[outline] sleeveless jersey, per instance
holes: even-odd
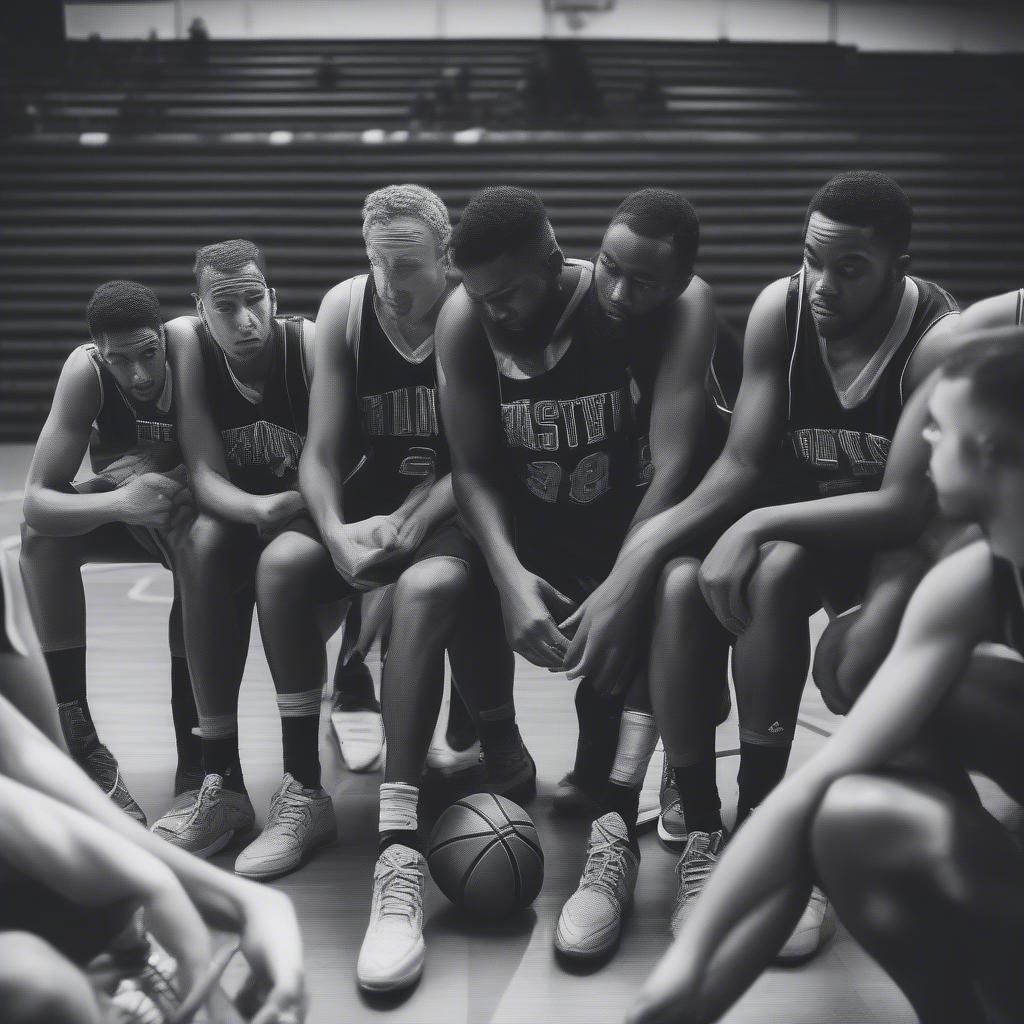
[[[223,353],[200,320],[197,326],[205,369],[207,391],[212,414],[221,435],[232,482],[253,495],[277,493],[297,487],[297,468],[307,430],[309,395],[305,372],[302,339],[302,319],[298,317],[276,317],[272,326],[273,353],[261,400],[254,404],[241,394],[232,377]]]
[[[142,404],[134,404],[120,387],[114,376],[102,361],[95,345],[89,343],[83,346],[97,374],[101,391],[101,407],[93,423],[89,446],[90,462],[94,473],[101,473],[112,463],[129,453],[152,450],[162,468],[170,469],[181,462],[175,424],[176,412],[173,397],[166,409],[160,409],[160,400]]]
[[[922,337],[938,321],[959,310],[954,298],[936,284],[917,278],[912,278],[919,296],[903,337],[896,340],[864,398],[848,409],[838,399],[805,295],[803,270],[790,278],[786,307],[787,326],[790,339],[790,359],[788,381],[788,412],[777,486],[781,486],[782,500],[799,500],[878,489],[881,483],[891,443],[904,402],[904,378],[908,364]]]
[[[429,477],[440,479],[451,471],[449,450],[441,430],[437,394],[436,360],[433,351],[417,364],[402,355],[388,337],[379,320],[374,305],[375,292],[372,275],[366,279],[355,359],[359,415],[364,447],[365,462],[345,485],[345,514],[352,521],[391,512],[401,505],[412,489]]]
[[[1015,650],[1024,657],[1024,584],[1020,568],[1003,558],[993,555],[992,559],[998,616],[996,640]]]
[[[586,303],[580,301],[565,323],[571,340],[556,364],[533,377],[517,378],[498,372],[506,463],[512,479],[511,496],[518,545],[542,552],[579,572],[602,578],[614,562],[638,499],[637,429],[635,424],[628,355],[624,346],[590,327]],[[589,288],[589,268],[585,268],[586,282],[581,286]]]

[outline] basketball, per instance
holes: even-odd
[[[443,893],[455,904],[476,917],[495,919],[507,916],[530,905],[540,891],[543,879],[544,859],[536,828],[527,812],[510,800],[489,793],[476,793],[461,799],[447,808],[438,819],[431,835],[427,860],[432,877]]]

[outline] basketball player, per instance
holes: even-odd
[[[938,514],[918,541],[908,547],[878,553],[874,558],[870,580],[861,606],[831,621],[815,648],[812,674],[827,706],[834,712],[844,714],[872,677],[892,645],[903,613],[912,593],[927,571],[942,557],[950,553],[976,534],[976,527],[946,520]],[[962,313],[957,330],[964,336],[988,328],[1020,326],[1024,317],[1024,288],[981,300]]]
[[[426,868],[417,827],[420,779],[442,696],[444,651],[447,647],[457,681],[481,680],[494,706],[511,700],[512,656],[503,641],[499,605],[472,543],[456,521],[447,445],[437,410],[433,331],[437,314],[450,289],[447,276],[450,224],[446,207],[434,193],[417,185],[396,185],[368,195],[363,208],[364,237],[373,273],[340,282],[323,300],[317,319],[318,349],[310,403],[309,436],[300,467],[300,482],[317,530],[288,530],[269,545],[258,568],[258,600],[264,644],[280,695],[287,685],[295,703],[312,709],[303,743],[308,766],[295,762],[300,781],[310,785],[315,773],[316,711],[325,668],[324,641],[317,629],[316,608],[334,598],[394,581],[393,612],[381,690],[388,756],[380,792],[378,852],[369,925],[358,958],[357,977],[361,987],[379,992],[415,983],[423,967],[422,904]],[[533,796],[536,770],[514,725],[487,749],[486,771],[491,787],[521,802]],[[265,844],[262,838],[241,855],[235,869],[254,877],[283,873],[296,863],[302,828],[296,826],[290,843]]]
[[[918,444],[893,442],[905,399],[911,401],[901,433],[916,440],[926,413],[925,398],[913,393],[955,346],[956,303],[941,287],[906,274],[912,211],[903,189],[885,175],[859,170],[839,175],[818,190],[807,209],[803,269],[766,287],[750,312],[744,346],[744,374],[724,452],[695,490],[676,507],[649,520],[631,535],[610,577],[588,601],[565,663],[575,672],[593,676],[597,685],[610,685],[640,633],[649,600],[656,600],[649,672],[652,700],[678,791],[687,840],[677,870],[680,881],[672,927],[680,927],[726,839],[716,781],[714,718],[730,645],[740,721],[739,819],[740,823],[784,775],[809,659],[808,616],[823,604],[834,614],[859,603],[871,552],[917,538],[932,513],[931,492],[920,484],[925,469]],[[802,959],[815,951],[831,928],[826,905],[818,892],[781,958]],[[704,561],[687,553],[752,507],[759,508],[725,531]]]
[[[984,810],[965,771],[986,774],[1018,803],[1024,800],[1020,747],[1024,731],[1024,534],[1020,512],[1024,499],[1024,334],[1017,330],[983,335],[946,363],[930,399],[926,435],[931,448],[930,468],[944,516],[977,523],[983,536],[933,567],[914,593],[891,652],[844,722],[820,751],[772,794],[730,845],[675,943],[647,982],[629,1020],[633,1023],[717,1021],[760,973],[802,912],[812,881],[822,883],[850,931],[901,987],[923,1024],[1017,1021],[1024,998],[1018,953],[1024,944],[1024,859],[1018,842]],[[886,767],[895,757],[924,742],[937,752],[939,769],[930,773]]]
[[[62,370],[49,414],[36,443],[25,492],[20,563],[32,613],[58,703],[60,720],[67,748],[86,773],[127,812],[143,823],[146,818],[121,779],[116,759],[98,738],[87,699],[85,597],[80,568],[88,562],[160,562],[170,568],[175,548],[183,542],[181,524],[191,516],[176,438],[174,390],[165,359],[165,334],[157,298],[149,288],[131,281],[111,281],[97,288],[85,310],[92,341],[73,350]],[[173,715],[178,754],[175,793],[196,787],[200,770],[198,741],[191,733],[197,719],[182,637],[177,579],[169,624]],[[95,477],[76,488],[72,483],[87,449]]]
[[[205,246],[197,251],[194,264],[197,316],[178,317],[167,324],[168,349],[179,405],[181,446],[200,515],[191,527],[186,565],[190,583],[182,591],[184,627],[199,712],[204,777],[201,786],[183,794],[153,828],[159,836],[198,856],[209,856],[254,826],[254,814],[239,762],[237,724],[238,692],[245,664],[252,604],[241,595],[253,585],[258,559],[268,541],[306,508],[297,488],[297,469],[306,427],[314,325],[299,317],[277,316],[275,291],[267,284],[265,259],[252,241],[236,239]],[[317,777],[307,787],[288,781],[273,799],[270,825],[277,828],[286,807],[299,807],[314,818],[321,836],[333,835],[333,811]],[[286,729],[285,770],[291,772],[292,733]],[[315,730],[311,758],[317,761]]]

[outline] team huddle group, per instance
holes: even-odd
[[[229,917],[261,979],[264,1021],[296,1022],[305,1010],[284,943],[299,944],[291,908],[271,903],[279,934],[273,943],[245,931],[266,890],[193,865],[253,831],[256,821],[239,756],[237,709],[254,605],[280,711],[284,772],[260,834],[237,853],[235,876],[262,881],[294,871],[336,835],[335,809],[322,784],[318,747],[328,639],[345,623],[332,716],[350,750],[382,751],[378,855],[356,979],[371,992],[409,987],[424,970],[424,774],[443,701],[445,654],[451,666],[450,763],[476,767],[483,787],[527,806],[536,794],[536,769],[516,722],[513,653],[573,679],[580,738],[554,801],[592,818],[580,884],[562,906],[553,941],[562,957],[596,961],[614,952],[638,877],[640,793],[659,739],[665,753],[657,833],[678,854],[676,899],[665,918],[676,940],[638,997],[630,1021],[714,1021],[770,963],[807,960],[832,934],[836,912],[929,1022],[1014,1020],[1024,996],[1011,956],[1024,938],[1020,845],[982,806],[966,771],[983,771],[1016,800],[1024,797],[1019,749],[1024,733],[1024,525],[1024,351],[1021,291],[992,297],[964,312],[941,286],[909,274],[912,205],[898,183],[876,171],[849,171],[826,181],[806,207],[801,269],[764,287],[748,315],[738,389],[715,373],[716,314],[712,286],[694,274],[700,231],[695,209],[675,191],[647,187],[622,200],[592,262],[565,258],[540,197],[516,186],[486,187],[471,197],[454,230],[442,199],[421,185],[391,185],[367,196],[361,213],[369,270],[330,289],[314,321],[281,314],[258,246],[240,238],[203,246],[194,257],[196,314],[166,321],[147,286],[119,279],[99,286],[86,308],[90,339],[67,358],[28,473],[20,560],[25,593],[57,701],[52,736],[125,813],[147,824],[91,718],[86,683],[84,563],[162,561],[172,572],[172,708],[178,760],[173,802],[151,826],[145,856],[164,860],[207,920]],[[785,777],[811,654],[808,619],[824,607],[830,622],[814,652],[813,675],[829,709],[848,717],[816,756]],[[737,818],[724,823],[716,772],[715,728],[730,714],[730,665],[740,737]],[[361,657],[379,636],[383,653],[379,704]],[[75,480],[87,450],[94,475]]]

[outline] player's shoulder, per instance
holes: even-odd
[[[185,344],[198,342],[202,320],[194,314],[185,314],[171,319],[165,322],[164,329],[168,344]]]
[[[1012,326],[1016,324],[1021,292],[1020,288],[1015,290],[982,299],[968,307],[962,314],[960,323],[961,329],[965,332]]]
[[[753,362],[776,361],[789,351],[789,333],[787,325],[787,301],[792,278],[778,278],[764,287],[755,299],[748,317],[743,347],[745,365],[749,366]]]
[[[103,386],[99,364],[96,357],[95,346],[91,343],[84,343],[74,348],[67,357],[61,370],[53,401],[54,407],[59,411],[76,416],[83,414],[92,419],[98,413],[103,401]]]
[[[435,330],[435,344],[442,345],[469,336],[482,329],[477,313],[476,306],[469,296],[464,285],[459,284],[446,299],[438,315]]]
[[[325,294],[321,303],[321,313],[326,311],[335,314],[339,313],[342,309],[347,310],[356,295],[364,289],[368,280],[368,275],[360,274],[345,279],[332,286]]]
[[[925,596],[934,601],[948,602],[958,615],[966,615],[974,602],[983,602],[990,592],[993,577],[992,552],[988,539],[980,537],[958,548],[939,561],[929,572],[922,583],[922,590]]]

